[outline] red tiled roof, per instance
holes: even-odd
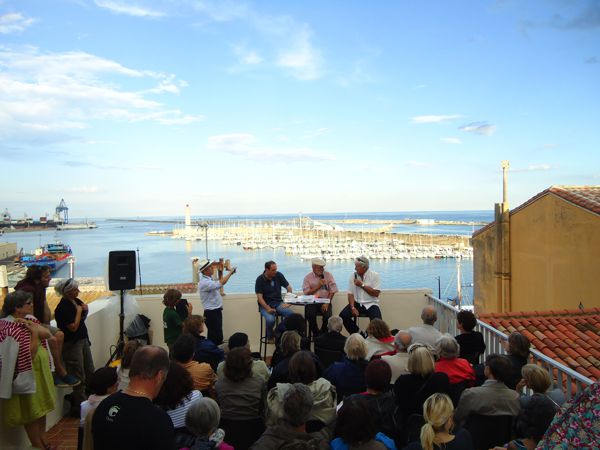
[[[545,196],[545,195],[554,194],[575,205],[600,215],[600,186],[596,185],[570,186],[553,185],[549,188],[539,193],[514,209],[510,210],[511,215],[523,209],[532,203]],[[473,237],[492,227],[497,222],[493,221],[473,233]]]
[[[563,310],[539,312],[535,311],[481,314],[479,319],[509,335],[512,331],[518,331],[528,338],[536,350],[589,378],[596,381],[600,380],[600,308],[589,308],[580,310]]]

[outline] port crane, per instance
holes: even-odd
[[[61,221],[61,213],[63,214],[62,221],[63,225],[68,223],[68,208],[63,198],[61,200],[58,206],[56,207],[55,212],[55,220],[60,221]]]

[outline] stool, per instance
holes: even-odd
[[[266,322],[264,318],[260,312],[260,304],[258,309],[260,320],[260,326],[259,349],[259,353],[264,361],[266,361],[267,348],[269,344],[268,339],[266,335]],[[280,322],[281,316],[275,311],[275,320],[274,329],[276,329]],[[270,345],[275,345],[274,343]]]
[[[360,332],[359,319],[362,318],[369,318],[368,314],[360,312],[358,316],[353,316],[352,318],[355,324],[356,324]]]

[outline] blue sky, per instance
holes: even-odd
[[[183,214],[184,204],[191,203],[192,215],[377,211],[490,209],[502,198],[500,160],[510,160],[509,199],[513,207],[553,184],[600,185],[600,2],[594,0],[500,1],[262,1],[136,0],[0,0],[0,209],[8,208],[13,216],[50,214],[63,197],[73,217]]]

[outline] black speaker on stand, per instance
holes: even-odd
[[[119,336],[117,344],[107,364],[122,356],[125,342],[124,341],[124,291],[136,288],[136,252],[132,250],[130,251],[109,251],[109,257],[108,274],[110,291],[120,291]]]

